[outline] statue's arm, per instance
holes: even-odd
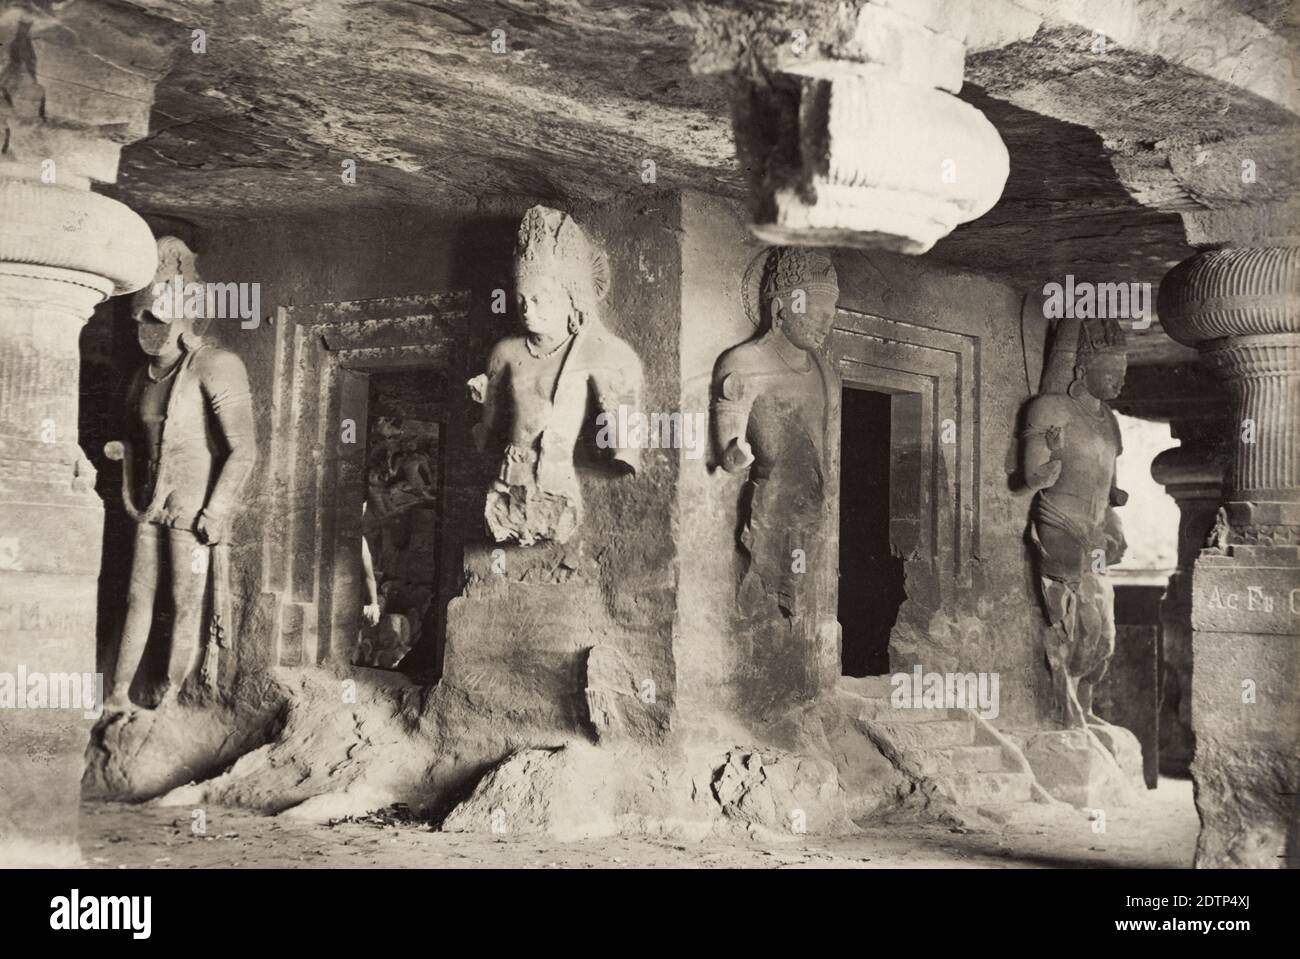
[[[1060,454],[1065,442],[1065,429],[1067,418],[1061,415],[1053,396],[1038,397],[1031,402],[1026,414],[1026,427],[1021,436],[1021,469],[1026,485],[1032,490],[1046,489],[1055,484],[1059,477],[1062,467]]]
[[[122,467],[121,497],[126,514],[138,523],[143,519],[141,510],[136,506],[134,447],[128,428],[126,439],[110,441],[104,445],[104,455],[110,460],[120,462]],[[139,399],[139,373],[129,381],[123,402],[128,412],[128,420]]]
[[[489,357],[487,372],[472,379],[469,384],[471,399],[482,404],[483,412],[480,422],[471,427],[471,434],[477,450],[481,453],[487,448],[489,441],[498,436],[503,426],[501,394],[508,384],[508,368],[503,341],[494,347]]]
[[[727,472],[742,472],[754,462],[753,452],[747,440],[748,423],[755,392],[753,377],[748,375],[733,353],[724,357],[715,372],[712,391],[712,426],[714,445],[719,465]]]
[[[1109,497],[1109,505],[1113,507],[1122,507],[1127,503],[1129,496],[1127,492],[1117,486],[1117,471],[1113,467]],[[1117,450],[1116,457],[1123,454],[1123,447],[1122,434],[1114,410],[1108,410],[1111,425]]]
[[[635,412],[641,409],[644,376],[641,361],[631,347],[621,341],[612,339],[603,344],[607,354],[600,365],[591,372],[591,379],[598,411],[616,422],[621,406]],[[611,447],[611,459],[616,464],[620,464],[634,475],[640,469],[641,449],[638,445],[620,449],[616,444]],[[611,435],[617,438],[619,430],[610,430]]]
[[[226,350],[213,350],[200,367],[201,388],[217,421],[228,452],[218,469],[218,475],[212,491],[203,509],[201,518],[210,529],[215,524],[216,529],[206,533],[210,542],[218,541],[213,535],[223,538],[234,506],[242,492],[256,460],[256,438],[249,383],[245,366],[238,356]]]
[[[365,593],[365,602],[363,610],[363,619],[367,626],[373,626],[378,623],[380,612],[378,592],[371,554],[366,536],[362,535],[361,540],[361,553]]]
[[[1126,551],[1127,545],[1121,521],[1118,514],[1114,508],[1107,508],[1104,521],[1104,527],[1106,559],[1107,565],[1115,565],[1121,561]]]

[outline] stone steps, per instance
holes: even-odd
[[[963,711],[944,708],[894,708],[888,700],[876,699],[867,699],[864,711],[877,721],[893,723],[921,723],[955,719],[965,720],[967,718]]]
[[[1028,771],[1022,771],[1000,743],[964,709],[905,709],[893,707],[890,701],[891,686],[886,676],[842,679],[840,689],[861,698],[860,721],[878,731],[898,749],[913,769],[940,784],[959,805],[972,808],[994,822],[1004,823],[1013,819],[1020,804],[1033,802],[1034,778]]]
[[[972,745],[941,750],[945,759],[953,769],[959,772],[1004,772],[1005,760],[1002,747],[997,745]]]
[[[849,692],[867,699],[883,699],[887,701],[892,690],[888,676],[852,677],[839,677],[837,688]]]
[[[975,742],[976,726],[968,720],[952,719],[934,720],[926,722],[883,722],[867,717],[871,721],[885,728],[893,739],[901,745],[916,749],[936,750],[951,747],[972,746]]]
[[[967,805],[974,805],[1032,801],[1032,778],[1028,773],[1008,772],[978,772],[974,773],[957,773],[948,778],[957,802]]]

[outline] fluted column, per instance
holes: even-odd
[[[154,84],[167,64],[155,43],[168,25],[138,10],[75,1],[67,4],[11,6],[0,12],[0,43],[18,67],[0,75],[0,90],[9,109],[0,111],[0,707],[0,866],[77,861],[77,822],[86,738],[96,707],[96,598],[104,512],[94,489],[94,473],[78,442],[79,334],[97,303],[141,287],[153,277],[157,254],[149,227],[128,206],[90,191],[91,183],[115,180],[120,144],[146,134]]]
[[[1224,380],[1233,400],[1233,425],[1237,434],[1229,486],[1230,522],[1243,541],[1272,545],[1280,535],[1285,543],[1295,543],[1294,533],[1300,526],[1300,440],[1296,427],[1300,404],[1300,246],[1211,250],[1194,256],[1171,270],[1161,285],[1158,308],[1162,323],[1173,339],[1198,347],[1207,366]]]
[[[1297,866],[1297,792],[1300,786],[1300,468],[1297,414],[1300,409],[1300,246],[1273,246],[1206,250],[1174,268],[1162,283],[1157,307],[1163,326],[1175,340],[1198,347],[1206,365],[1225,381],[1233,401],[1226,442],[1233,454],[1223,519],[1196,558],[1192,575],[1193,725],[1197,746],[1192,768],[1202,825],[1196,860],[1199,866]]]

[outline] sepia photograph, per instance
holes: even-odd
[[[1160,931],[1242,948],[1242,935],[1288,924],[1272,871],[1300,868],[1300,1],[1257,0],[0,0],[0,869],[11,927],[87,941],[194,941],[193,899],[236,898],[303,915],[346,893],[358,914],[442,888],[568,910],[579,891],[617,893],[608,873],[682,872],[681,915],[750,915],[759,899],[820,894],[772,873],[863,871],[872,911],[905,923],[988,916],[999,896],[1040,911],[1078,902],[1080,945]],[[267,940],[344,946],[327,921]],[[689,901],[734,893],[743,911]]]

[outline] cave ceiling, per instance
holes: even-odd
[[[732,147],[730,80],[691,70],[698,5],[659,0],[631,4],[596,0],[517,2],[303,0],[113,0],[173,23],[180,54],[157,90],[149,136],[123,149],[118,182],[103,189],[147,214],[180,218],[201,227],[248,219],[368,206],[497,204],[512,200],[606,199],[640,189],[646,159],[654,162],[657,189],[691,189],[743,200],[746,180]],[[1087,27],[1048,19],[1023,36],[969,54],[963,98],[983,111],[999,130],[1011,154],[1011,174],[1000,203],[982,219],[960,227],[928,254],[940,261],[1001,276],[1028,290],[1067,273],[1093,280],[1158,281],[1168,267],[1190,254],[1183,215],[1294,195],[1295,114],[1288,104],[1195,71],[1195,51],[1176,59],[1114,46],[1098,57]],[[1227,6],[1272,37],[1294,45],[1297,30],[1287,3],[1241,1]],[[1247,146],[1264,173],[1253,196],[1222,185]],[[1136,349],[1178,350],[1155,329]],[[341,176],[346,161],[356,162],[356,183]],[[193,30],[202,30],[205,49],[197,53]]]

